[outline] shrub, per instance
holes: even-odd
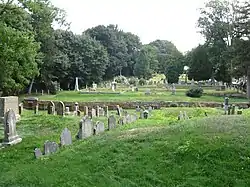
[[[203,89],[198,87],[194,87],[196,88],[192,88],[187,91],[186,94],[188,97],[194,97],[198,98],[202,96],[203,92]]]
[[[138,78],[134,77],[131,77],[129,80],[129,84],[131,85],[135,85],[136,86],[138,82]]]
[[[146,84],[146,80],[142,78],[139,80],[139,85],[141,85],[141,86]]]
[[[176,103],[172,103],[171,102],[170,107],[178,107],[178,104]]]

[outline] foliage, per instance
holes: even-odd
[[[194,88],[190,88],[186,93],[187,96],[189,97],[193,97],[197,98],[201,97],[203,93],[203,89],[200,87],[192,87]]]
[[[145,85],[146,85],[146,80],[142,78],[140,78],[139,81],[139,85],[142,85],[140,86]]]
[[[138,78],[134,77],[130,77],[129,80],[128,80],[130,85],[137,85],[138,81],[139,81]]]

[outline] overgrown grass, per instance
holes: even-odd
[[[201,101],[208,102],[223,102],[225,98],[221,97],[214,96],[208,95],[204,95],[200,98],[194,98],[188,97],[184,94],[186,94],[186,90],[178,90],[176,91],[176,95],[172,95],[170,91],[156,90],[151,90],[151,95],[145,95],[145,92],[142,91],[138,92],[125,92],[121,94],[114,95],[106,94],[81,94],[77,92],[69,91],[65,91],[61,92],[56,95],[47,95],[39,96],[40,100],[49,100],[64,101],[81,102],[79,101],[86,102],[100,102],[125,101],[185,101],[190,102],[188,101],[201,102]],[[248,99],[240,98],[230,98],[230,102],[246,102],[247,100]]]
[[[46,139],[59,142],[60,132],[67,126],[74,137],[78,128],[79,117],[68,117],[62,118],[55,116],[48,116],[44,113],[36,116],[26,110],[18,127],[18,132],[23,138],[23,142],[15,146],[0,150],[0,161],[1,165],[0,178],[0,186],[6,187],[11,186],[27,187],[32,186],[40,187],[49,186],[61,187],[82,186],[110,186],[179,186],[250,186],[250,180],[250,151],[249,147],[250,139],[250,118],[246,116],[221,116],[223,111],[216,109],[167,108],[160,111],[154,111],[149,120],[139,120],[135,123],[121,127],[110,132],[81,141],[74,141],[73,145],[65,148],[61,148],[59,152],[43,159],[35,160],[33,154],[34,147],[41,147]],[[180,110],[185,110],[193,119],[186,121],[177,121],[177,116]],[[204,117],[205,110],[209,117]]]

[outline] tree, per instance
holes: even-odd
[[[193,79],[196,81],[207,80],[211,78],[212,76],[213,67],[209,59],[208,52],[209,49],[204,45],[200,45],[194,49],[186,55],[186,62],[187,62],[190,69],[189,69],[188,73],[188,77],[190,80]]]
[[[142,78],[147,79],[151,78],[153,74],[154,73],[156,72],[158,68],[158,64],[156,48],[153,47],[149,45],[144,45],[140,51],[138,55],[134,69],[134,73],[138,78]]]

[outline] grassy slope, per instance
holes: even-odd
[[[250,129],[250,118],[243,116],[221,116],[206,118],[197,118],[184,122],[179,123],[175,121],[176,115],[180,109],[168,109],[164,111],[155,112],[151,119],[147,120],[140,120],[134,124],[122,127],[111,132],[107,132],[99,136],[90,138],[86,141],[75,141],[73,145],[69,147],[61,149],[57,154],[40,160],[34,160],[32,150],[36,146],[42,146],[45,139],[55,140],[59,141],[59,134],[64,127],[68,127],[72,132],[73,136],[77,131],[79,118],[66,118],[62,119],[55,117],[34,116],[26,113],[18,129],[24,138],[22,143],[13,147],[6,149],[0,151],[0,161],[1,165],[0,178],[0,186],[21,186],[25,187],[32,186],[82,186],[158,186],[250,186],[250,151],[249,147],[250,139],[249,135]],[[191,116],[202,116],[203,110],[185,109]],[[207,109],[208,115],[217,115],[218,111],[215,109]]]
[[[186,96],[184,90],[177,90],[176,95],[171,95],[171,92],[163,91],[158,90],[160,91],[154,90],[156,91],[152,91],[152,95],[147,96],[144,92],[126,92],[122,94],[118,95],[98,94],[80,94],[77,92],[68,91],[60,92],[59,94],[55,95],[46,95],[40,96],[38,97],[42,100],[73,101],[74,103],[75,101],[80,102],[80,101],[91,102],[98,102],[107,101],[105,102],[114,101],[192,101],[196,102],[199,101],[210,102],[208,101],[217,102],[223,102],[225,98],[221,97],[220,97],[205,95],[200,98],[191,98]],[[230,98],[230,102],[246,102],[247,100],[248,99],[234,98]]]

